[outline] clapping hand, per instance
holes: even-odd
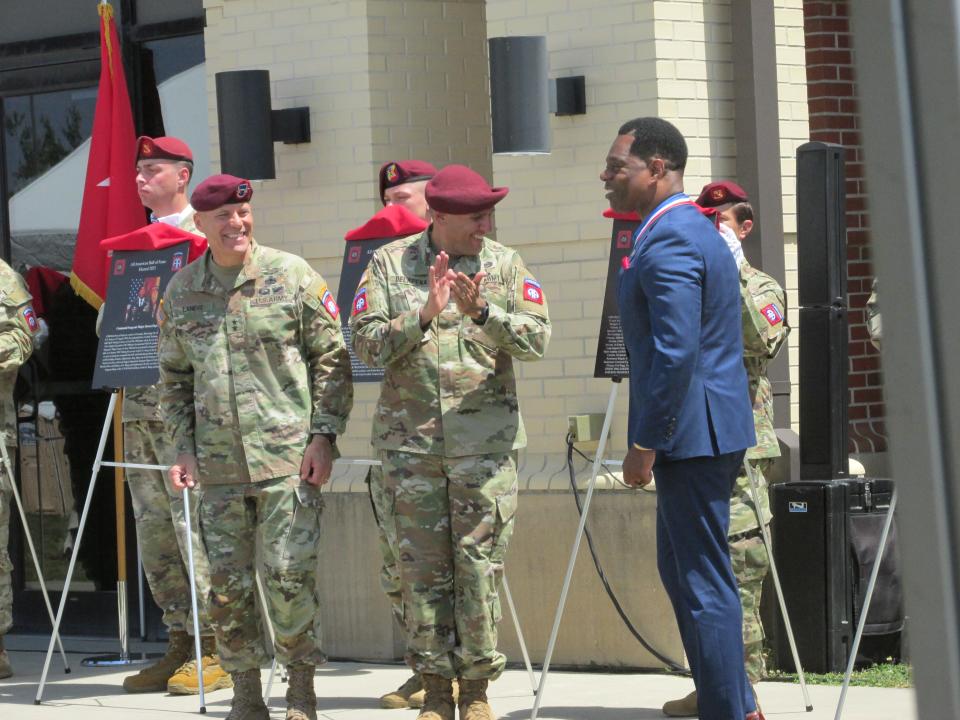
[[[449,275],[449,257],[445,251],[441,251],[437,256],[433,265],[428,268],[428,296],[426,302],[419,312],[419,320],[421,327],[426,327],[446,306],[449,302],[451,290]]]
[[[483,279],[487,274],[481,270],[471,278],[462,272],[456,273],[451,270],[447,272],[451,292],[458,308],[461,313],[472,318],[478,318],[487,304],[482,295],[480,288]]]

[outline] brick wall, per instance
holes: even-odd
[[[842,144],[846,149],[846,214],[848,254],[849,344],[850,367],[848,376],[849,388],[850,452],[858,453],[882,451],[886,448],[880,355],[870,342],[865,323],[864,307],[870,292],[873,277],[870,248],[870,218],[868,213],[852,47],[846,0],[803,1],[806,50],[810,133],[811,140]]]

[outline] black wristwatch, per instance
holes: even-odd
[[[322,436],[326,438],[330,443],[331,447],[335,446],[337,437],[335,433],[313,433],[316,435]]]
[[[471,318],[474,323],[481,326],[485,324],[489,316],[489,310],[490,306],[488,302],[482,310],[479,316],[475,318]]]

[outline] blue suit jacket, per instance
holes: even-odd
[[[742,450],[755,445],[753,417],[743,359],[739,280],[735,260],[716,228],[692,205],[679,205],[658,218],[637,241],[627,267],[621,271],[618,294],[621,322],[630,365],[629,442],[658,451],[658,462],[722,454]]]

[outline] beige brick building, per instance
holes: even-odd
[[[309,107],[311,143],[275,144],[277,179],[256,183],[256,236],[261,242],[302,255],[338,289],[344,235],[380,208],[375,179],[382,162],[407,158],[465,163],[511,192],[496,210],[497,239],[518,248],[548,294],[554,330],[548,356],[540,363],[518,363],[521,403],[530,443],[521,456],[522,499],[506,568],[532,659],[542,659],[577,519],[564,466],[568,414],[604,413],[612,383],[592,378],[611,231],[599,174],[619,124],[636,116],[659,115],[677,124],[689,140],[687,191],[696,195],[707,180],[732,176],[761,194],[762,266],[784,276],[789,292],[796,288],[795,148],[808,138],[803,0],[163,0],[113,0],[129,67],[128,78],[138,132],[181,136],[194,148],[198,181],[220,170],[215,76],[225,70],[268,69],[273,109]],[[47,0],[56,11],[17,14],[0,25],[0,112],[9,136],[0,148],[8,204],[0,203],[0,240],[10,241],[15,262],[70,268],[98,80],[98,19],[92,5],[71,0]],[[376,534],[360,467],[339,471],[327,496],[320,566],[325,650],[333,657],[399,659],[404,648],[379,585]],[[520,35],[545,36],[551,77],[585,76],[586,114],[550,118],[553,151],[547,156],[492,157],[488,38]],[[605,569],[630,616],[655,648],[680,661],[679,636],[654,563],[656,494],[616,489],[606,478],[590,519]],[[663,667],[624,631],[586,557],[580,557],[553,661],[560,665]],[[117,625],[101,611],[114,603],[102,589],[114,587],[112,552],[99,552],[101,563],[84,562],[90,581],[74,632],[88,633],[98,623],[110,634]],[[356,385],[356,407],[340,448],[347,458],[370,458],[370,420],[379,387],[372,382]],[[779,425],[797,425],[796,335],[780,381]],[[18,587],[18,622],[46,633],[48,622],[35,586]],[[620,457],[625,449],[626,391],[621,390],[607,456]],[[105,536],[83,541],[99,551],[112,547],[114,507],[94,501]],[[502,623],[502,646],[512,660],[520,657],[511,622]],[[64,524],[48,524],[42,547],[62,547]],[[49,123],[51,132],[41,147],[30,132]],[[95,409],[82,426],[97,427],[103,417]],[[583,461],[576,461],[578,481],[586,481]],[[744,12],[759,23],[744,29]]]
[[[611,224],[600,216],[606,205],[597,175],[619,123],[634,116],[659,115],[676,123],[689,140],[687,191],[694,194],[711,178],[737,177],[731,5],[719,0],[206,0],[205,44],[212,161],[217,163],[217,122],[213,76],[222,70],[269,69],[275,108],[310,106],[313,141],[299,146],[276,145],[278,176],[257,189],[257,236],[265,242],[305,256],[336,287],[342,255],[342,236],[379,208],[374,179],[381,162],[415,156],[439,164],[462,162],[512,190],[495,217],[498,240],[518,248],[547,290],[555,332],[547,359],[520,367],[522,407],[529,436],[529,457],[561,458],[568,414],[604,412],[610,382],[592,378]],[[553,148],[549,156],[491,157],[487,37],[545,35],[551,76],[585,75],[587,114],[551,118]],[[788,290],[795,287],[794,151],[808,136],[802,1],[777,0],[775,7],[778,110]],[[343,447],[345,455],[368,457],[369,418],[377,387],[358,385],[357,404]],[[612,430],[612,452],[623,451],[626,399],[622,398]],[[791,348],[791,376],[796,378],[796,347]]]

